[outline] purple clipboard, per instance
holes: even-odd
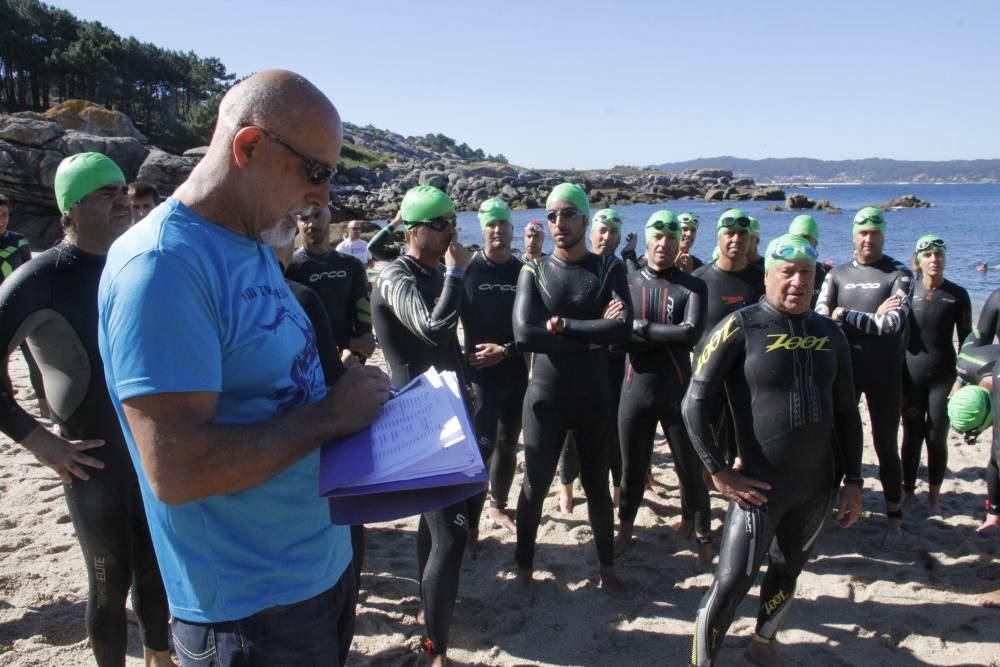
[[[453,473],[367,486],[342,488],[348,482],[371,473],[374,468],[370,430],[366,429],[345,439],[325,443],[321,449],[319,493],[329,499],[331,521],[336,524],[347,525],[383,522],[441,509],[472,496],[486,488],[488,477],[485,467],[474,477],[461,473]]]

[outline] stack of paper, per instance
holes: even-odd
[[[401,389],[386,405],[382,415],[370,428],[344,439],[325,443],[321,449],[320,494],[330,498],[331,519],[337,524],[353,524],[385,521],[443,508],[485,489],[487,474],[462,400],[455,374],[450,372],[439,373],[432,368]]]

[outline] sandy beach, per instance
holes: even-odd
[[[1000,610],[977,606],[978,595],[1000,588],[1000,537],[984,538],[974,531],[983,519],[983,469],[989,452],[986,436],[970,447],[951,434],[949,468],[942,496],[943,516],[927,517],[925,482],[918,486],[917,501],[904,518],[905,545],[890,549],[881,547],[884,513],[874,453],[866,433],[864,517],[855,527],[842,531],[831,518],[800,580],[795,604],[779,637],[782,652],[795,665],[1000,665]],[[457,665],[683,665],[689,660],[693,616],[712,575],[695,573],[693,545],[673,529],[680,515],[677,481],[665,442],[658,436],[653,462],[658,493],[648,493],[636,521],[637,543],[616,562],[632,593],[627,601],[614,601],[597,586],[597,564],[581,490],[571,515],[558,511],[554,486],[546,502],[536,559],[535,604],[525,609],[511,601],[514,535],[483,518],[478,559],[465,558],[448,653]],[[0,454],[0,666],[93,665],[84,627],[87,588],[82,560],[57,477],[18,446],[2,438]],[[415,543],[417,519],[368,526],[367,551],[351,665],[420,665]],[[754,628],[759,592],[755,586],[739,609],[719,659],[723,665],[749,665],[742,655]],[[20,353],[14,353],[11,374],[22,398],[30,393]],[[137,624],[130,616],[129,666],[142,663]],[[716,547],[726,504],[715,493],[712,505]],[[509,500],[515,506],[520,480],[519,474]]]

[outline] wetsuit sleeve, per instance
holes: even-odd
[[[817,313],[826,317],[830,317],[837,304],[837,296],[836,273],[832,270],[827,273],[820,289],[815,308]]]
[[[837,340],[837,373],[833,386],[833,422],[835,429],[835,434],[830,441],[839,448],[838,457],[842,465],[845,479],[852,482],[862,480],[861,469],[863,446],[863,430],[856,398],[850,349],[845,336],[838,328],[831,331],[831,338]]]
[[[653,342],[667,344],[675,344],[687,347],[693,348],[701,337],[704,329],[707,311],[707,301],[704,287],[691,290],[686,303],[683,323],[675,325],[671,324],[649,323],[645,328],[643,334],[645,338]]]
[[[961,289],[959,307],[956,320],[956,329],[960,346],[969,338],[972,331],[972,311],[970,298],[967,290]]]
[[[562,334],[566,337],[604,345],[627,342],[631,334],[633,318],[631,297],[627,282],[624,264],[615,260],[608,277],[611,282],[611,301],[617,300],[625,304],[622,312],[614,319],[598,319],[582,320],[563,317],[564,327]]]
[[[717,416],[720,403],[724,398],[724,383],[735,365],[743,359],[745,342],[742,321],[738,312],[732,314],[717,325],[695,357],[692,380],[684,400],[682,412],[692,443],[706,468],[713,474],[726,467],[723,449],[716,440],[711,421]]]
[[[318,295],[312,290],[307,287],[301,290],[296,290],[295,295],[310,321],[316,334],[316,343],[321,365],[324,373],[325,384],[329,386],[334,384],[346,371],[339,355],[338,346],[331,327],[326,309]]]
[[[638,262],[637,254],[635,250],[624,250],[621,254],[624,263],[626,267],[627,272],[630,273],[641,270],[641,266]]]
[[[896,335],[902,332],[910,310],[913,285],[913,277],[909,271],[901,270],[893,282],[890,295],[900,299],[900,305],[895,309],[887,313],[881,314],[850,310],[844,311],[843,321],[851,325],[863,333],[877,335]]]
[[[992,344],[997,328],[997,323],[1000,316],[1000,290],[996,290],[988,298],[981,311],[978,322],[972,333],[972,337],[965,340],[962,347],[977,347]]]
[[[460,274],[447,273],[440,296],[433,310],[429,311],[419,290],[415,278],[397,262],[384,269],[379,278],[378,286],[381,296],[399,321],[412,333],[427,345],[435,347],[450,344],[459,318],[459,313],[463,299],[463,280]]]
[[[543,301],[538,287],[536,277],[537,265],[532,262],[521,269],[518,280],[512,318],[512,324],[517,350],[528,352],[551,353],[582,351],[588,350],[589,344],[581,340],[573,340],[557,334],[550,333],[545,326],[551,315]]]
[[[31,276],[30,269],[23,269],[5,280],[0,288],[0,349],[4,350],[4,356],[8,355],[36,328],[45,322],[41,312],[45,305],[38,298],[51,291],[47,285],[40,289],[28,289],[22,285],[24,278]],[[37,421],[19,405],[5,383],[0,383],[0,430],[14,441],[19,442],[29,435],[38,425]]]
[[[382,261],[390,261],[400,256],[399,250],[392,237],[394,231],[390,225],[387,225],[372,237],[368,244],[368,252],[376,259]]]
[[[353,307],[353,328],[355,337],[370,333],[372,329],[370,294],[370,289],[367,272],[360,260],[353,263],[352,274],[352,284],[350,300]]]

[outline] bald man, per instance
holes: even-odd
[[[109,254],[99,293],[101,353],[105,361],[107,382],[134,460],[172,612],[174,644],[183,664],[344,664],[353,634],[356,596],[348,528],[330,524],[326,501],[317,496],[320,443],[362,430],[378,416],[389,396],[388,377],[374,367],[352,368],[326,388],[312,325],[286,284],[269,243],[280,246],[294,230],[278,221],[326,205],[342,141],[341,119],[332,103],[305,78],[287,71],[263,71],[234,86],[221,101],[217,125],[207,154],[173,196],[117,241]]]

